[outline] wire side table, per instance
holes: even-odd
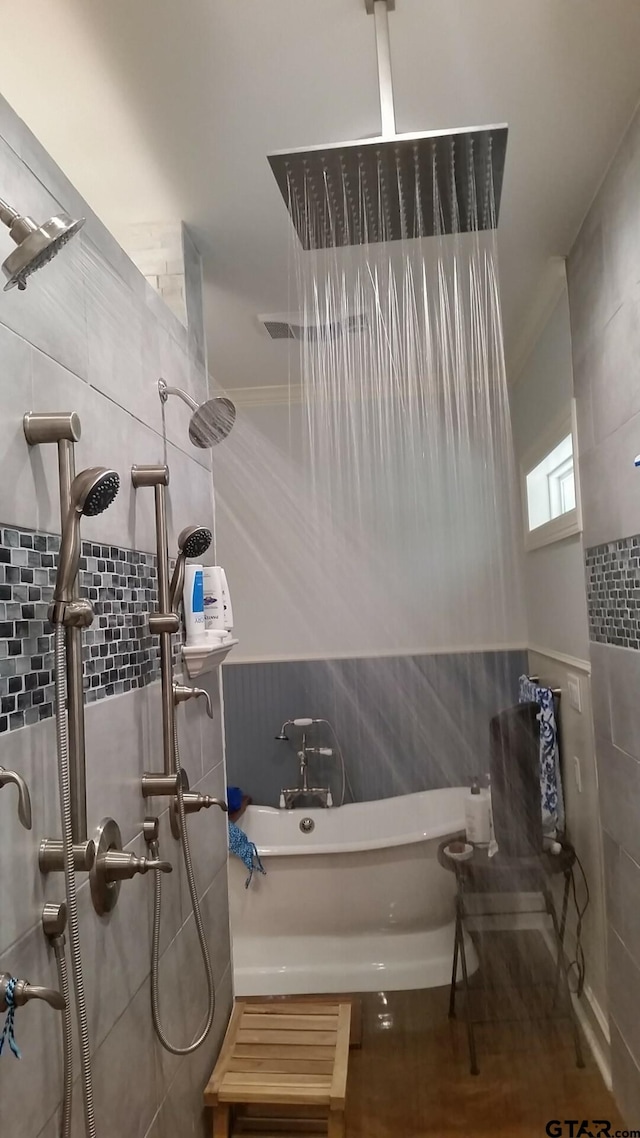
[[[577,1067],[584,1067],[580,1034],[571,999],[564,946],[572,868],[575,861],[575,851],[570,844],[564,843],[560,854],[543,853],[535,857],[511,858],[498,853],[490,859],[487,850],[476,848],[471,858],[465,861],[454,860],[445,853],[445,849],[454,838],[448,838],[439,845],[438,860],[441,866],[457,876],[455,934],[449,1009],[449,1017],[455,1019],[458,963],[461,968],[471,1075],[479,1074],[474,1026],[483,1021],[474,1018],[472,1013],[469,978],[465,945],[465,933],[471,934],[480,962],[480,976],[483,968],[481,946],[477,934],[485,932],[508,932],[547,928],[553,940],[556,953],[553,987],[553,1008],[557,1004],[559,995],[566,1008],[566,1016],[572,1027]],[[557,914],[551,887],[552,879],[562,874],[565,878],[560,919]]]

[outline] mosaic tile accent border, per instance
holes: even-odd
[[[590,637],[592,641],[640,650],[640,534],[586,550],[587,597]]]
[[[59,536],[9,527],[0,527],[0,733],[30,725],[53,715],[54,693],[53,631],[48,621],[48,608],[53,596],[60,542]],[[159,677],[159,641],[149,633],[147,616],[157,604],[157,568],[154,554],[83,541],[79,573],[80,594],[92,601],[95,613],[93,625],[83,633],[84,690],[86,703],[143,687]],[[175,658],[179,657],[181,638],[174,637]]]

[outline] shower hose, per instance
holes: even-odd
[[[215,1013],[215,990],[212,966],[204,928],[194,871],[187,828],[183,794],[177,724],[174,716],[174,765],[178,778],[177,798],[180,830],[180,839],[194,918],[206,975],[208,994],[208,1011],[203,1031],[188,1046],[180,1047],[171,1043],[165,1033],[160,1019],[159,1000],[159,970],[162,893],[162,873],[155,871],[151,980],[151,1000],[154,1029],[161,1044],[170,1053],[176,1055],[187,1055],[196,1051],[205,1041],[212,1027]]]
[[[55,662],[55,699],[56,733],[65,884],[70,949],[80,1051],[81,1075],[86,1138],[96,1138],[96,1129],[93,1096],[90,1042],[81,953],[76,883],[74,860],[71,797],[71,789],[66,698],[66,635],[63,623],[56,623],[54,638]],[[70,1112],[70,1097],[67,1098],[67,1080],[71,1080],[71,1073],[65,1069],[65,1103],[63,1107],[63,1117]]]
[[[69,981],[64,946],[64,942],[54,944],[54,951],[56,963],[59,989],[65,1001],[62,1024],[63,1058],[63,1085],[64,1089],[60,1128],[60,1138],[70,1138],[71,1132],[71,1118],[73,1087],[72,1028],[72,1020]]]

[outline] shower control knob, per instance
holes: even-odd
[[[123,851],[111,850],[99,857],[96,868],[98,875],[102,876],[107,883],[130,879],[137,874],[145,874],[151,871],[170,873],[174,870],[171,863],[152,858],[140,857]]]
[[[195,813],[203,809],[208,809],[213,806],[217,806],[223,813],[228,813],[228,808],[227,803],[220,799],[207,795],[196,793],[184,793],[183,796],[184,809],[186,814]],[[177,814],[179,811],[177,798],[174,803],[174,808]]]
[[[146,874],[153,871],[171,873],[173,869],[171,863],[159,860],[155,857],[139,856],[122,849],[122,837],[119,827],[113,818],[104,818],[96,833],[97,854],[90,876],[90,884],[92,899],[96,912],[101,916],[112,911],[117,902],[122,881],[130,879],[139,874]]]
[[[210,695],[205,689],[174,683],[173,688],[174,701],[176,705],[187,700],[204,696],[206,700],[207,714],[211,720],[213,717],[213,713]]]
[[[67,1007],[65,1000],[60,991],[30,984],[27,980],[18,980],[15,985],[13,993],[13,1002],[16,1007],[23,1006],[31,1000],[42,1000],[56,1010],[63,1010]],[[7,1010],[6,993],[12,978],[10,974],[5,972],[0,974],[0,1013]]]

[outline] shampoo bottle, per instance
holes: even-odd
[[[482,847],[489,846],[491,839],[491,825],[490,821],[491,815],[490,798],[486,793],[482,793],[478,778],[473,778],[470,789],[465,801],[465,820],[467,841],[473,845]]]
[[[233,628],[233,614],[230,593],[225,571],[223,567],[218,567],[221,576],[224,613],[224,628],[230,633]]]
[[[216,566],[205,566],[203,570],[204,594],[204,611],[205,627],[207,634],[217,633],[221,635],[224,633],[224,610],[222,580],[220,568]]]
[[[186,631],[187,645],[202,644],[206,641],[204,604],[203,566],[191,563],[185,566],[184,608]]]

